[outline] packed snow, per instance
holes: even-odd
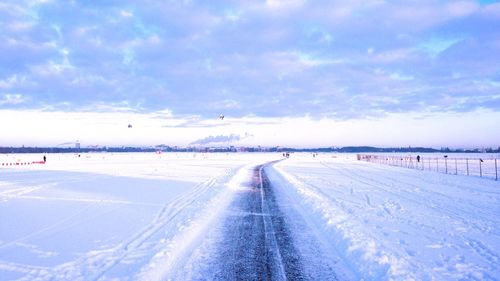
[[[221,263],[220,245],[231,246],[222,240],[230,229],[240,195],[248,190],[254,167],[282,158],[281,153],[161,153],[87,154],[47,154],[47,164],[0,166],[0,280],[132,280],[199,279],[212,270],[212,265]],[[390,280],[496,280],[500,274],[500,183],[490,178],[454,175],[359,161],[354,154],[297,154],[264,168],[281,210],[288,219],[291,235],[297,244],[294,248],[306,257],[302,262],[313,261],[314,252],[326,262],[303,267],[313,274],[321,266],[331,266],[339,279]],[[1,163],[29,163],[41,161],[42,154],[12,155],[0,155]]]

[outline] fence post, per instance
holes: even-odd
[[[436,158],[436,171],[439,172],[439,158]]]
[[[457,160],[455,157],[455,175],[459,174],[457,172]]]
[[[469,176],[469,171],[468,158],[466,158],[466,162],[467,176]]]
[[[482,169],[481,164],[482,160],[480,158],[479,160],[480,173],[480,177],[482,177]]]
[[[497,163],[497,159],[495,157],[495,180],[498,180]]]
[[[445,172],[447,175],[447,158],[445,155]]]

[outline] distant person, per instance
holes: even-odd
[[[46,163],[46,156],[44,154],[43,158],[43,162]]]
[[[418,163],[419,161],[420,163],[420,156],[418,154],[416,158]]]

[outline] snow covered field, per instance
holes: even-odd
[[[216,213],[214,205],[224,202],[226,195],[227,183],[244,165],[255,165],[275,159],[278,155],[258,154],[194,154],[190,153],[170,154],[83,154],[79,157],[73,154],[48,154],[47,165],[16,166],[10,169],[0,168],[0,280],[22,279],[57,280],[134,279],[145,265],[151,271],[157,270],[149,262],[154,255],[169,249],[170,254],[181,251],[183,243],[188,244],[185,228],[194,233],[198,227],[196,219],[202,217],[206,220]],[[0,160],[39,160],[43,155],[2,155]]]
[[[227,237],[237,240],[237,234],[231,235],[232,222],[238,223],[242,194],[253,194],[249,184],[256,166],[281,158],[281,154],[224,154],[165,153],[160,155],[135,153],[127,154],[96,153],[92,154],[48,154],[47,164],[0,168],[0,280],[135,280],[184,279],[198,279],[211,276],[212,265],[221,266],[220,247],[230,247],[230,243],[220,242]],[[356,161],[354,154],[322,154],[313,158],[311,154],[293,154],[290,158],[264,168],[274,193],[276,207],[284,214],[295,249],[303,257],[302,264],[314,260],[314,252],[320,254],[325,263],[301,266],[312,274],[325,274],[324,265],[336,270],[338,279],[393,280],[498,280],[500,273],[500,183],[490,179],[445,174]],[[43,155],[0,155],[0,162],[17,161],[39,161]],[[241,218],[258,218],[266,222],[266,212],[272,212],[263,207],[260,213],[252,213]],[[312,231],[300,232],[305,226]]]
[[[452,175],[383,165],[354,160],[354,155],[337,154],[336,158],[326,155],[315,158],[309,156],[295,157],[275,165],[276,174],[270,180],[289,187],[289,192],[302,199],[309,208],[309,218],[316,221],[330,237],[332,242],[364,279],[427,280],[500,280],[500,183],[491,179]]]

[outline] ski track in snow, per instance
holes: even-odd
[[[141,251],[146,252],[153,249],[154,245],[146,244],[151,237],[162,229],[167,228],[172,219],[180,213],[185,208],[194,202],[200,196],[215,185],[218,179],[215,177],[199,185],[190,192],[183,195],[172,202],[163,206],[161,210],[147,226],[127,241],[112,248],[93,251],[72,262],[50,269],[44,268],[36,270],[32,270],[20,280],[49,280],[55,277],[70,280],[82,279],[87,280],[98,280],[106,274],[110,269],[121,261],[126,257],[132,255],[136,252]],[[68,221],[72,221],[70,216],[67,220],[59,222],[57,225],[62,225]],[[225,178],[231,173],[229,172],[222,177]],[[57,226],[50,226],[53,228]]]

